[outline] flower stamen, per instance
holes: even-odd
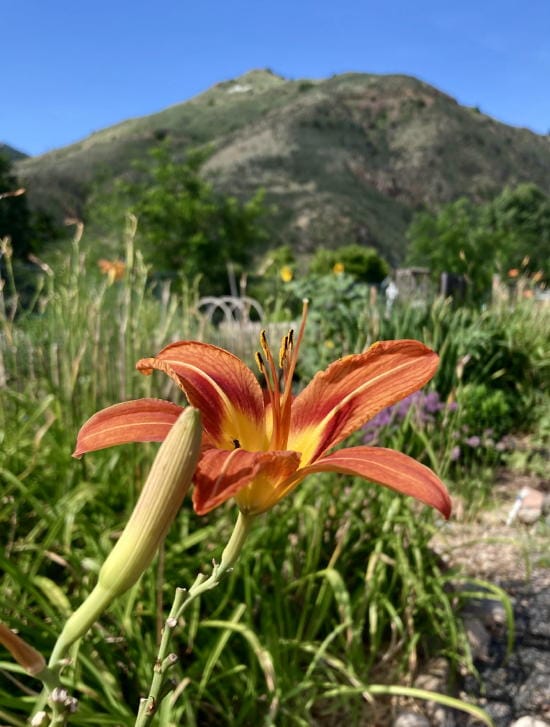
[[[281,410],[280,403],[280,394],[278,374],[275,364],[267,339],[265,330],[262,330],[260,336],[260,344],[267,360],[267,366],[260,352],[256,352],[256,360],[261,373],[264,377],[269,398],[272,407],[273,421],[273,425],[270,446],[275,448],[279,442],[280,434],[280,414]]]
[[[302,317],[296,343],[294,340],[294,331],[291,329],[286,337],[287,343],[284,359],[284,385],[281,402],[281,438],[285,448],[290,428],[290,414],[292,399],[292,381],[296,366],[299,350],[304,334],[309,304],[309,300],[304,298],[303,302]]]
[[[279,354],[279,368],[284,371],[287,361],[289,348],[293,333],[292,329],[281,339],[281,344]]]
[[[278,404],[280,394],[278,373],[272,353],[267,340],[266,331],[262,330],[260,334],[260,343],[268,364],[271,377],[271,386],[274,396],[274,398]]]

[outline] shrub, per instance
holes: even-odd
[[[336,266],[342,266],[342,270],[354,277],[358,281],[371,284],[379,284],[389,273],[389,265],[374,249],[356,244],[351,244],[332,250],[321,248],[317,250],[310,264],[310,272],[317,275],[326,275],[333,271]]]

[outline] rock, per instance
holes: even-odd
[[[426,664],[421,672],[414,681],[414,686],[418,688],[440,693],[446,694],[448,689],[449,676],[450,670],[448,661],[442,657],[430,659]]]
[[[440,705],[436,705],[431,714],[431,724],[435,727],[456,727],[456,721],[453,713],[448,709]]]
[[[547,677],[548,685],[548,690],[550,690],[550,652],[535,647],[528,647],[522,646],[518,652],[518,657],[522,664],[527,675],[532,675],[534,672],[543,674]],[[548,701],[550,705],[550,691],[545,690],[548,696]]]
[[[494,702],[484,703],[482,699],[480,705],[493,721],[494,727],[510,727],[513,720],[513,712],[511,707],[509,704],[502,702]],[[468,716],[460,722],[460,727],[480,727],[481,723],[475,716]]]
[[[420,689],[428,689],[433,692],[447,693],[447,685],[449,678],[449,662],[442,657],[437,657],[429,660],[415,680],[414,685]]]
[[[489,703],[493,700],[500,702],[505,702],[509,703],[513,697],[511,690],[516,691],[523,680],[523,672],[517,662],[513,663],[511,658],[505,666],[484,670],[480,670],[480,676],[482,680],[484,693]],[[512,681],[515,681],[515,685],[511,687]]]
[[[535,595],[530,599],[530,609],[531,613],[529,627],[530,635],[535,639],[535,643],[540,649],[546,643],[546,649],[550,649],[550,590],[548,588]]]
[[[528,716],[524,716],[511,724],[510,727],[550,727],[549,723],[533,717]]]
[[[518,513],[517,519],[524,524],[529,525],[533,524],[539,520],[542,514],[542,508],[536,508],[522,507]]]
[[[545,494],[539,490],[529,487],[524,488],[526,493],[523,499],[522,507],[533,508],[538,508],[542,509],[545,498]]]
[[[517,516],[518,520],[525,524],[532,524],[538,520],[541,516],[543,511],[543,506],[545,497],[543,492],[529,487],[522,488],[523,498]]]
[[[409,710],[398,713],[392,724],[392,727],[431,727],[430,722],[424,715]]]
[[[514,701],[516,713],[528,712],[529,713],[540,713],[550,705],[550,684],[548,672],[544,673],[533,671],[528,678],[520,687]]]
[[[481,619],[473,616],[464,616],[463,621],[465,631],[474,661],[480,661],[489,662],[489,651],[490,635]]]
[[[505,608],[500,600],[494,598],[493,594],[488,591],[488,598],[472,598],[466,604],[463,610],[463,615],[480,619],[485,627],[491,635],[499,637],[503,636],[506,632],[507,620]],[[472,590],[483,590],[479,586],[473,585]]]
[[[415,681],[415,687],[442,694],[447,694],[448,690],[450,671],[449,662],[443,657],[430,659],[421,674],[419,674]],[[455,727],[455,721],[452,711],[435,702],[428,701],[424,703],[423,707],[430,720],[432,727]]]
[[[486,711],[492,719],[496,727],[509,727],[512,720],[513,715],[511,706],[509,704],[502,702],[491,702],[484,706]],[[479,726],[479,721],[477,723]]]

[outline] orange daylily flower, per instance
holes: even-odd
[[[98,266],[103,274],[107,275],[111,283],[121,280],[124,277],[126,269],[126,264],[121,260],[114,260],[100,259],[98,262]]]
[[[238,357],[214,345],[193,341],[183,341],[167,345],[156,357],[139,360],[136,368],[146,376],[156,370],[165,372],[184,393],[190,405],[200,410],[203,424],[202,451],[194,478],[193,503],[197,514],[205,514],[233,496],[244,514],[258,514],[268,510],[289,493],[309,474],[327,471],[359,476],[419,500],[439,510],[448,519],[452,507],[447,490],[431,470],[404,454],[380,447],[356,446],[328,452],[380,411],[416,391],[432,378],[438,364],[438,355],[416,340],[379,341],[363,353],[343,357],[321,372],[294,398],[292,391],[292,380],[305,324],[307,304],[297,339],[292,332],[283,338],[278,363],[274,360],[264,332],[261,337],[262,353],[257,353],[257,361],[268,388],[263,392],[254,374]],[[118,404],[98,412],[80,430],[74,456],[118,444],[146,441],[162,441],[181,412],[182,407],[160,399],[141,399]],[[282,391],[278,383],[281,370],[283,383]]]

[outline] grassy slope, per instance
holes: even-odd
[[[35,203],[55,207],[64,214],[80,214],[91,184],[99,179],[107,181],[128,171],[132,159],[145,156],[146,150],[168,134],[178,154],[191,146],[211,144],[215,152],[205,168],[220,189],[247,196],[261,186],[266,187],[267,201],[276,204],[272,238],[274,245],[289,241],[300,251],[309,251],[321,244],[330,246],[355,241],[376,245],[395,262],[403,255],[405,229],[414,210],[424,205],[433,207],[466,193],[476,199],[486,199],[507,184],[531,180],[550,193],[550,138],[501,124],[473,109],[461,107],[452,98],[411,77],[347,74],[320,81],[287,81],[266,71],[253,71],[233,81],[220,83],[193,99],[149,116],[129,120],[94,134],[79,143],[19,163],[18,170],[28,184]]]

